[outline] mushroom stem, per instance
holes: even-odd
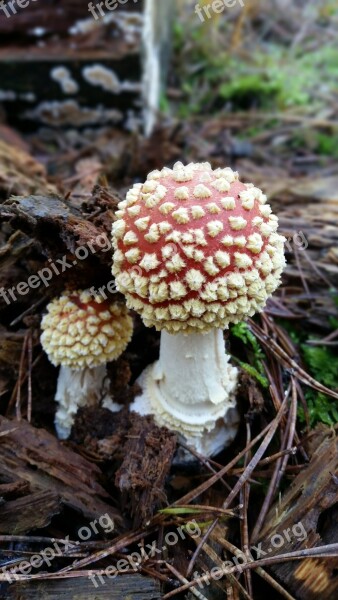
[[[197,450],[208,455],[215,454],[223,447],[231,442],[236,435],[238,418],[234,396],[237,380],[237,369],[229,364],[229,358],[226,354],[222,330],[214,329],[205,334],[192,333],[188,335],[181,333],[172,335],[163,330],[161,336],[160,359],[145,370],[139,381],[144,393],[136,398],[131,408],[140,414],[153,413],[157,422],[177,431]]]
[[[65,366],[60,367],[55,400],[59,404],[55,416],[55,426],[59,439],[67,439],[70,435],[75,416],[79,407],[100,405],[101,400],[109,395],[109,384],[106,375],[106,365],[102,365],[92,368],[87,367],[81,370],[75,370]]]

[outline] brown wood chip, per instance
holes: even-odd
[[[1,453],[0,476],[6,479],[11,478],[29,482],[31,492],[51,493],[58,497],[63,504],[81,513],[88,518],[97,518],[101,515],[108,513],[118,527],[122,520],[120,514],[109,502],[109,495],[98,482],[101,472],[98,467],[59,442],[54,436],[43,429],[37,429],[25,421],[15,421],[0,417],[0,449]],[[24,518],[25,504],[25,498],[29,507],[31,503],[31,496],[26,496],[20,500],[22,511],[15,510],[17,520],[24,519],[25,526],[20,527],[21,532],[28,531],[32,528]],[[1,436],[3,431],[8,431],[7,435]],[[2,531],[6,530],[5,522]]]

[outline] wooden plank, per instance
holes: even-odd
[[[117,3],[115,11],[106,9],[104,17],[96,11],[97,18],[88,11],[88,3],[80,0],[52,0],[45,2],[43,12],[36,2],[32,2],[25,8],[6,18],[0,15],[0,96],[10,121],[25,129],[35,129],[37,123],[52,126],[79,127],[93,125],[116,124],[122,125],[127,121],[131,110],[136,116],[141,110],[141,85],[142,75],[141,56],[143,17],[142,13],[143,1],[128,3],[128,6]]]
[[[54,581],[15,583],[10,586],[1,597],[4,600],[114,600],[160,600],[162,596],[158,582],[152,579],[135,574],[131,575],[119,576],[114,579],[103,578],[104,583],[99,584],[97,588],[87,577],[72,579],[66,579]]]
[[[88,4],[77,0],[49,0],[42,11],[34,1],[25,8],[6,18],[0,15],[0,100],[3,104],[9,121],[22,129],[29,130],[41,124],[53,127],[81,127],[113,124],[129,129],[142,128],[142,117],[146,133],[150,134],[157,120],[161,90],[166,74],[170,45],[172,20],[174,5],[166,0],[136,0],[123,4],[116,2],[116,7],[108,9],[106,3],[91,3],[94,14],[90,13]]]
[[[31,0],[27,7],[21,10],[17,8],[16,14],[8,7],[10,16],[6,18],[3,10],[0,14],[0,24],[1,44],[10,44],[15,45],[16,41],[14,34],[20,34],[21,38],[32,44],[39,40],[58,35],[64,38],[75,35],[76,30],[81,31],[81,24],[85,25],[82,30],[92,31],[90,25],[97,26],[104,25],[104,17],[96,20],[88,9],[88,3],[81,0],[44,0],[44,7],[42,11],[38,1]],[[115,10],[105,9],[106,16],[110,16],[112,21],[118,21],[120,14],[141,12],[144,4],[143,0],[132,1],[117,5]],[[94,6],[98,3],[94,1]]]

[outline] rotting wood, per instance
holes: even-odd
[[[123,448],[124,454],[124,460],[115,477],[115,483],[122,493],[123,504],[128,507],[134,519],[134,525],[137,527],[146,523],[153,514],[155,510],[166,502],[165,481],[169,471],[176,446],[176,435],[165,428],[156,426],[152,417],[142,417],[138,415],[131,415],[131,427],[126,437]]]
[[[315,430],[310,441],[311,461],[294,480],[287,491],[270,510],[266,518],[266,523],[259,537],[262,549],[269,557],[306,548],[313,548],[332,543],[338,543],[338,485],[337,481],[338,463],[338,427],[334,430],[321,426]],[[320,597],[326,600],[338,600],[337,557],[323,559],[307,558],[300,562],[288,562],[275,565],[271,569],[273,573],[284,586],[300,600],[316,600]]]
[[[98,467],[62,444],[51,434],[45,430],[35,428],[26,421],[16,421],[0,417],[0,444],[1,452],[0,476],[5,478],[14,477],[20,480],[29,482],[31,492],[52,492],[57,495],[62,503],[89,518],[95,518],[103,514],[109,514],[118,529],[122,519],[116,508],[109,503],[109,495],[98,482],[100,471]],[[30,531],[31,526],[26,522],[27,528],[21,528],[21,532]],[[24,511],[24,497],[22,501],[22,510]],[[29,495],[26,500],[30,503]],[[7,431],[7,435],[1,435]]]
[[[18,227],[39,241],[44,249],[50,249],[50,253],[61,252],[74,253],[78,247],[92,245],[93,259],[102,263],[111,263],[111,256],[106,256],[107,252],[102,252],[102,240],[100,236],[105,235],[110,237],[111,231],[111,224],[114,218],[114,212],[120,199],[114,192],[97,186],[94,190],[92,198],[80,209],[73,204],[55,196],[31,196],[25,197],[21,196],[12,198],[3,204],[1,212],[5,217],[12,219],[12,227]]]
[[[53,273],[47,291],[40,285],[38,292],[30,290],[29,294],[20,297],[20,302],[24,305],[30,306],[36,301],[36,297],[57,295],[68,285],[79,289],[88,287],[88,281],[98,289],[101,284],[112,280],[111,269],[112,252],[111,247],[111,224],[114,218],[114,211],[119,200],[118,195],[98,186],[94,190],[91,198],[79,209],[74,202],[65,201],[56,196],[34,196],[12,198],[0,207],[0,214],[11,221],[12,229],[19,229],[28,236],[27,243],[31,237],[35,244],[35,273],[44,268],[50,268],[49,262],[54,261],[60,275]],[[11,269],[2,269],[3,286],[7,289],[17,281],[27,281],[27,271],[21,268],[20,273],[13,273]],[[87,260],[81,260],[77,254],[78,248],[81,257],[85,254]],[[1,298],[0,303],[5,304]]]
[[[9,482],[0,484],[0,494],[1,502],[4,502],[4,499],[16,498],[22,495],[26,495],[29,491],[29,483],[24,481],[7,481]]]
[[[46,491],[26,495],[21,498],[5,502],[0,508],[0,533],[21,535],[20,534],[45,527],[50,524],[52,517],[61,512],[62,508],[59,495],[52,491]]]

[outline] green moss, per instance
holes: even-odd
[[[288,107],[302,106],[305,111],[318,111],[327,107],[327,97],[334,97],[338,86],[338,48],[334,45],[320,45],[312,51],[306,53],[301,46],[294,50],[272,41],[257,42],[255,52],[236,56],[231,49],[227,50],[218,42],[217,53],[210,41],[211,32],[208,27],[193,27],[189,31],[189,25],[175,24],[175,53],[183,91],[186,97],[179,109],[181,114],[204,113],[206,108],[213,113],[223,108],[225,102],[231,103],[233,110],[262,107],[282,110]],[[229,38],[231,31],[229,23],[221,19],[217,25],[218,40]],[[332,155],[333,143],[319,137],[318,142],[319,153]],[[323,7],[318,18],[328,19],[333,9],[329,3],[325,3],[325,11]],[[187,44],[187,39],[194,42]]]
[[[265,356],[256,338],[244,321],[232,326],[231,334],[235,337],[241,340],[241,341],[246,347],[252,362],[251,364],[237,360],[241,367],[261,384],[263,388],[268,388],[268,381],[265,375],[265,371],[263,363]]]
[[[325,346],[310,346],[302,343],[301,348],[303,357],[311,375],[318,381],[332,390],[338,389],[338,356]],[[338,401],[321,393],[319,393],[312,389],[306,389],[305,396],[308,407],[310,422],[312,428],[317,422],[322,422],[328,425],[333,425],[338,423]],[[303,408],[299,407],[299,416],[301,421],[305,423],[305,416]]]
[[[306,148],[321,156],[330,156],[338,158],[338,145],[337,134],[328,134],[312,129],[297,129],[288,141],[288,146],[295,151],[300,151]]]
[[[167,96],[165,92],[162,92],[162,93],[160,97],[160,103],[159,107],[160,111],[164,114],[169,114],[170,110],[170,103]]]
[[[222,98],[226,100],[231,101],[239,108],[246,108],[252,106],[253,102],[262,107],[271,105],[276,99],[281,90],[279,83],[263,78],[259,74],[253,75],[246,75],[237,80],[222,84],[219,89],[219,93]]]
[[[338,354],[327,346],[316,346],[310,345],[305,342],[308,337],[306,332],[301,325],[297,326],[295,322],[283,320],[282,325],[287,331],[294,344],[298,346],[299,352],[304,363],[305,368],[310,375],[320,383],[333,390],[338,391]],[[331,426],[338,423],[338,401],[324,394],[317,392],[311,388],[305,387],[304,394],[306,400],[311,428],[319,422],[321,422]],[[306,423],[305,413],[303,407],[299,405],[298,414],[301,423]],[[333,331],[338,328],[338,319],[331,317],[330,322]],[[334,302],[338,305],[338,297],[335,290],[331,290]]]
[[[288,333],[291,339],[298,348],[306,371],[316,380],[331,390],[338,391],[338,354],[327,346],[315,346],[304,343],[308,336],[305,330],[292,321],[283,320],[281,324]],[[311,428],[320,422],[333,427],[338,422],[338,401],[307,386],[304,393]],[[265,386],[260,380],[260,376],[264,373],[264,367],[262,361],[264,355],[256,339],[245,323],[240,323],[232,327],[231,331],[233,335],[241,340],[253,353],[253,360],[251,361],[258,372],[257,380]],[[305,412],[301,404],[298,409],[298,416],[301,423],[306,424]],[[330,321],[333,331],[338,328],[338,318],[331,317]],[[254,377],[253,366],[244,364],[245,369]],[[338,297],[332,289],[334,299],[338,306]]]
[[[338,158],[338,142],[337,135],[329,135],[318,132],[316,138],[317,136],[317,143],[316,150],[318,154],[322,155],[326,155]]]

